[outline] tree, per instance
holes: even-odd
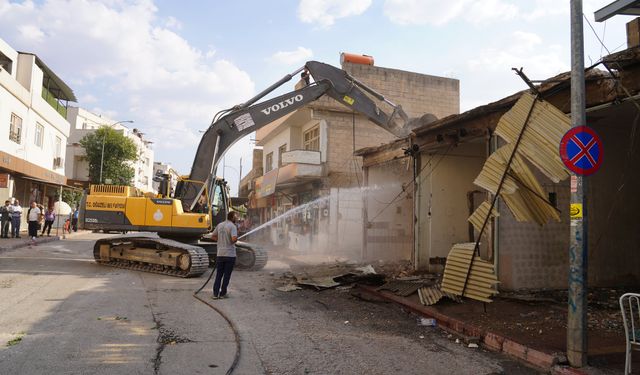
[[[82,196],[82,191],[74,190],[63,189],[62,194],[62,201],[67,203],[71,207],[78,207]],[[56,202],[58,199],[58,197],[56,197]]]
[[[135,170],[130,164],[138,160],[137,148],[134,142],[121,133],[107,126],[103,126],[95,131],[84,136],[79,142],[84,149],[86,154],[85,158],[89,164],[89,179],[92,184],[99,184],[107,180],[111,180],[111,183],[119,185],[130,185],[135,175]],[[100,176],[101,162],[102,164],[102,181],[100,181]],[[103,141],[104,143],[104,157],[103,154]]]

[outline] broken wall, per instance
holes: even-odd
[[[418,269],[429,269],[429,259],[437,257],[445,258],[454,243],[469,242],[469,224],[467,220],[471,213],[467,197],[469,193],[480,189],[472,183],[481,170],[487,155],[486,143],[484,139],[477,140],[440,150],[435,154],[421,153],[421,168],[425,167],[418,178],[419,186],[417,194],[418,206],[418,223],[416,237],[416,265]],[[432,271],[442,271],[439,268]]]
[[[412,162],[410,158],[406,157],[401,159],[393,160],[372,166],[367,168],[367,188],[363,193],[366,209],[368,223],[365,223],[366,232],[364,254],[365,260],[412,260],[413,243],[412,228],[413,207]],[[405,189],[406,193],[400,193]]]

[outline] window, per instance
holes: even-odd
[[[12,112],[11,117],[9,139],[14,142],[20,144],[21,142],[22,120],[21,118],[13,113]]]
[[[34,141],[35,145],[39,147],[42,147],[43,141],[44,128],[41,124],[36,122],[35,136]]]
[[[320,150],[319,135],[319,126],[316,126],[303,133],[303,142],[304,150],[318,151]]]
[[[271,152],[266,155],[265,168],[265,173],[270,172],[273,168],[273,152]]]
[[[62,141],[60,137],[56,136],[55,149],[55,157],[59,158],[61,157],[62,145]]]
[[[282,167],[283,163],[282,162],[282,155],[287,152],[287,144],[283,144],[283,145],[279,147],[278,152],[278,166],[281,167]]]

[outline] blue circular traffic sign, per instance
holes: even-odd
[[[579,175],[590,175],[594,173],[599,169],[602,162],[602,143],[600,137],[596,134],[594,130],[586,126],[580,126],[570,129],[562,138],[560,144],[560,155],[563,162],[567,168]]]

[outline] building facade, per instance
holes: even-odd
[[[79,142],[86,135],[103,126],[108,126],[128,137],[134,142],[138,151],[138,159],[130,164],[136,170],[132,185],[144,192],[153,192],[153,175],[154,153],[151,147],[152,142],[146,140],[138,129],[131,130],[121,122],[115,121],[102,115],[96,114],[79,107],[69,107],[67,115],[70,126],[69,138],[66,153],[65,168],[70,185],[88,188],[89,180],[89,165],[83,148]]]
[[[453,244],[477,241],[481,233],[467,220],[482,202],[491,202],[492,198],[476,181],[489,157],[505,144],[505,140],[494,134],[500,119],[514,107],[524,92],[519,92],[495,102],[472,109],[462,114],[441,119],[416,128],[409,139],[357,151],[364,159],[365,186],[370,190],[390,180],[411,181],[411,170],[401,166],[416,163],[418,172],[415,184],[396,185],[384,196],[372,197],[366,193],[362,224],[365,232],[365,255],[374,260],[383,256],[411,260],[417,269],[441,273]],[[631,172],[640,155],[633,141],[638,120],[637,99],[640,94],[640,47],[636,46],[603,58],[606,69],[589,69],[585,74],[587,123],[602,139],[602,153],[605,159],[598,172],[588,177],[586,214],[589,225],[584,239],[588,246],[588,283],[590,287],[636,286],[640,284],[640,256],[636,250],[640,244],[635,213],[640,209],[640,199],[636,193],[640,187],[640,176]],[[558,212],[559,219],[538,223],[517,217],[502,197],[497,200],[496,209],[498,216],[488,220],[480,244],[480,256],[493,264],[501,289],[565,289],[569,278],[571,212],[570,205],[571,186],[570,177],[555,183],[532,164],[531,169],[543,192],[539,197]],[[541,82],[537,89],[544,100],[570,116],[570,71]],[[416,224],[409,236],[413,246],[410,252],[398,245],[390,230],[397,215],[408,208],[414,211]],[[404,152],[408,140],[419,148],[413,158]]]
[[[161,162],[153,162],[153,172],[152,176],[165,175],[165,174],[170,176],[170,195],[172,195],[175,189],[177,182],[180,177],[179,173],[175,169],[174,170],[170,164]],[[152,188],[154,192],[159,192],[159,188],[160,182],[154,180],[152,183]]]
[[[360,114],[354,112],[329,97],[322,97],[312,103],[258,130],[256,134],[257,146],[262,146],[261,176],[254,180],[250,201],[250,211],[253,219],[263,223],[281,216],[262,235],[274,245],[297,251],[319,250],[323,251],[334,250],[348,256],[360,255],[362,248],[362,158],[354,155],[356,149],[388,143],[395,137]],[[342,69],[392,102],[400,104],[410,118],[420,117],[428,113],[436,117],[442,117],[459,112],[459,84],[457,80],[374,66],[343,62]]]
[[[67,105],[69,101],[77,101],[72,91],[38,56],[30,53],[18,52],[0,38],[0,202],[12,198],[18,199],[22,206],[28,206],[31,200],[48,207],[52,206],[62,187],[66,184],[64,154],[70,127],[66,119]]]

